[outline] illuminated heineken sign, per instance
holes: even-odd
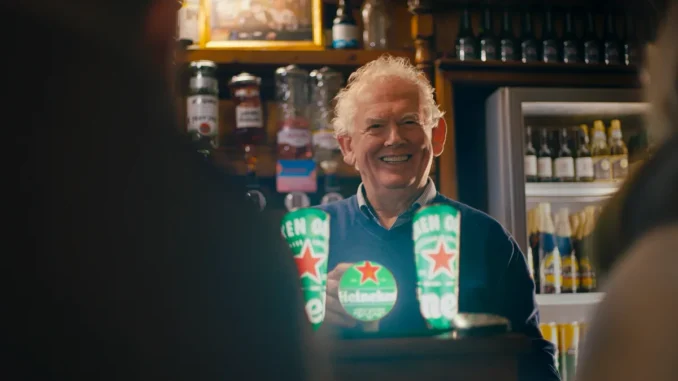
[[[363,261],[355,264],[345,272],[340,281],[339,288],[339,299],[346,312],[360,321],[368,322],[380,320],[391,311],[397,300],[397,285],[391,272],[382,265],[371,261]]]

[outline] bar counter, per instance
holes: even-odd
[[[332,354],[337,381],[382,380],[396,381],[405,380],[427,381],[431,380],[496,381],[517,381],[517,372],[518,356],[529,351],[529,338],[514,333],[488,337],[469,337],[461,338],[439,337],[340,340],[335,342]]]

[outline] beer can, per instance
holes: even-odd
[[[555,363],[556,369],[560,370],[559,363],[559,348],[558,331],[558,327],[556,323],[552,322],[548,323],[544,323],[538,324],[543,337],[553,345],[555,351],[554,356]]]
[[[413,236],[415,260],[417,275],[417,293],[420,304],[420,312],[430,328],[435,329],[453,329],[452,320],[458,313],[459,281],[460,220],[461,216],[459,210],[450,205],[444,204],[436,204],[421,208],[415,214],[413,220]]]
[[[329,214],[322,210],[314,208],[301,208],[287,213],[283,218],[281,224],[281,232],[288,244],[294,256],[294,260],[298,270],[305,303],[305,311],[315,331],[319,328],[325,318],[325,301],[327,274],[327,261],[329,249],[329,224],[330,218]]]
[[[560,364],[561,380],[566,381],[571,381],[575,380],[575,376],[579,346],[580,332],[580,327],[578,322],[573,322],[571,323],[559,324],[558,328],[559,330],[559,341]]]

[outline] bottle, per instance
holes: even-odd
[[[623,179],[627,176],[628,168],[628,150],[622,138],[622,134],[620,121],[615,119],[611,121],[609,132],[610,160],[610,164],[612,171],[612,178],[615,180],[619,180]]]
[[[237,143],[242,146],[255,145],[262,143],[265,137],[264,121],[260,91],[261,78],[245,72],[243,72],[231,78],[229,85],[232,96],[235,102],[235,128],[234,133]]]
[[[308,159],[312,158],[312,136],[309,119],[308,72],[295,65],[290,65],[277,69],[275,73],[276,89],[278,108],[278,121],[277,148],[278,158],[283,160]]]
[[[219,105],[218,90],[218,82],[216,76],[217,65],[213,61],[202,60],[200,61],[194,61],[189,64],[190,79],[188,88],[187,105],[187,133],[198,151],[206,157],[210,155],[211,151],[218,146]]]
[[[560,43],[554,28],[553,21],[553,14],[550,7],[547,7],[544,16],[544,30],[542,34],[542,61],[548,63],[555,63],[560,62]]]
[[[524,167],[526,180],[528,182],[536,182],[539,180],[537,168],[537,153],[534,147],[533,143],[532,134],[532,130],[531,126],[527,126],[526,130],[525,145]]]
[[[575,152],[575,181],[582,182],[590,182],[594,180],[594,170],[592,156],[589,147],[588,129],[587,125],[583,124],[577,130],[577,144]]]
[[[569,208],[560,208],[555,219],[555,232],[556,240],[561,259],[562,286],[561,293],[577,293],[577,288],[579,267],[576,259],[571,240],[572,232],[569,219]]]
[[[456,58],[462,61],[473,60],[477,59],[476,44],[476,39],[472,27],[471,15],[467,6],[462,11],[460,18],[460,22],[459,31],[455,42]]]
[[[538,62],[538,43],[536,37],[535,37],[533,21],[531,15],[528,10],[522,11],[522,27],[521,42],[520,46],[521,50],[521,60],[523,63],[532,62]]]
[[[363,35],[363,45],[366,50],[372,50],[379,49],[383,50],[388,48],[387,32],[389,25],[389,20],[384,0],[366,0],[363,5],[361,12],[364,26]]]
[[[539,253],[540,243],[541,209],[538,207],[532,209],[528,212],[528,216],[531,212],[532,219],[528,219],[528,224],[531,220],[531,225],[528,225],[529,243],[530,250],[533,254],[532,263],[531,265],[535,274],[534,279],[536,292],[539,293],[541,289],[540,285],[541,283],[540,278],[540,258]]]
[[[606,140],[605,128],[603,122],[600,120],[596,120],[593,127],[591,143],[591,152],[594,170],[595,181],[608,181],[612,179],[610,160],[610,151]]]
[[[591,245],[591,236],[595,226],[595,206],[586,206],[582,212],[580,212],[580,231],[578,234],[579,247],[575,254],[577,257],[579,264],[579,271],[580,287],[579,292],[593,292],[596,288],[596,275],[591,260],[591,255],[590,251]]]
[[[540,147],[537,153],[537,166],[538,178],[540,182],[549,182],[553,181],[553,154],[549,146],[548,137],[548,132],[545,128],[540,131]]]
[[[332,34],[332,47],[335,49],[358,49],[358,43],[359,33],[355,18],[353,16],[353,8],[350,0],[339,0],[339,5],[337,9],[337,15],[333,21]]]
[[[493,22],[491,9],[486,5],[483,12],[483,20],[481,26],[480,32],[478,36],[480,49],[480,57],[481,61],[490,61],[497,60],[497,41],[494,35],[493,28]]]
[[[343,78],[340,73],[327,67],[310,72],[312,88],[313,111],[312,124],[313,136],[312,136],[314,159],[324,173],[324,189],[325,193],[320,204],[326,204],[344,198],[339,192],[340,188],[336,177],[336,173],[341,159],[341,152],[330,122],[333,117],[333,100],[343,85]]]
[[[533,267],[534,261],[534,257],[532,247],[530,243],[530,237],[533,231],[534,231],[535,209],[529,209],[527,212],[527,231],[528,235],[527,258],[527,263],[530,276],[533,281],[535,281],[534,266]]]
[[[561,256],[555,238],[555,228],[551,214],[551,207],[550,203],[540,203],[539,206],[541,215],[540,220],[540,245],[539,249],[540,265],[540,293],[545,294],[561,294],[562,277]]]
[[[625,19],[624,37],[623,46],[624,64],[628,66],[635,65],[637,66],[639,62],[639,51],[637,42],[638,38],[636,34],[636,29],[634,21],[633,16],[627,13]]]
[[[515,36],[513,31],[513,27],[511,15],[512,15],[509,9],[505,8],[503,13],[502,20],[502,30],[500,40],[500,58],[502,62],[510,62],[516,60],[516,52],[517,48]]]
[[[559,145],[554,164],[554,181],[559,182],[573,182],[575,179],[575,166],[572,152],[568,146],[568,133],[567,128],[561,128],[559,136]]]
[[[584,42],[584,62],[588,64],[596,64],[600,63],[600,45],[598,37],[596,32],[595,25],[595,19],[593,14],[590,10],[586,15],[586,27],[583,40]]]
[[[617,65],[621,63],[621,53],[620,55],[621,47],[619,38],[616,32],[616,21],[613,13],[607,13],[605,21],[605,33],[603,47],[605,64],[610,65]]]
[[[581,55],[580,41],[577,37],[574,27],[574,23],[572,11],[568,9],[565,14],[565,22],[562,48],[563,46],[563,63],[577,63],[581,61],[580,57]]]
[[[200,37],[199,30],[199,14],[200,2],[197,0],[183,0],[177,15],[178,29],[177,33],[178,35],[178,39],[182,45],[187,46],[193,45],[199,42]]]

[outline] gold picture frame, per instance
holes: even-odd
[[[269,50],[324,50],[322,22],[322,0],[201,0],[200,35],[200,47],[204,49],[246,49]]]

